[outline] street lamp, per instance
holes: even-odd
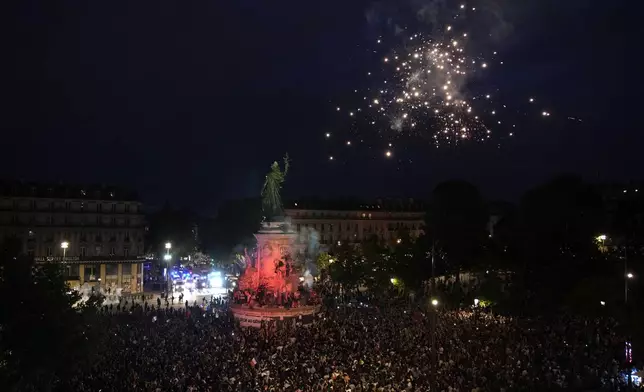
[[[166,253],[163,257],[164,261],[168,262],[168,268],[172,257],[170,253],[170,248],[171,250],[172,246],[171,242],[166,242],[165,245]],[[170,279],[168,278],[169,272],[169,270],[165,277],[166,279],[166,289],[168,293],[170,290]]]
[[[434,308],[429,312],[430,316],[431,340],[431,360],[432,368],[436,368],[436,363],[438,360],[436,349],[436,331],[438,326],[437,309],[439,302],[436,298],[431,300],[431,304]]]
[[[60,245],[63,251],[63,261],[66,255],[66,251],[69,246],[69,242],[65,241],[62,241]]]
[[[630,272],[626,273],[625,275],[624,298],[626,304],[628,301],[628,280],[634,278],[634,274]],[[625,264],[625,269],[627,268]]]

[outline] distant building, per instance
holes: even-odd
[[[42,184],[19,182],[0,182],[0,239],[18,239],[24,253],[34,258],[36,262],[57,262],[63,265],[66,278],[73,288],[85,287],[120,288],[125,293],[142,291],[142,277],[145,223],[141,204],[134,193],[116,187],[94,186],[74,186],[55,184]]]
[[[358,243],[374,236],[384,241],[392,243],[398,240],[400,232],[407,231],[411,237],[418,237],[423,231],[425,215],[425,207],[423,203],[417,202],[412,199],[386,200],[381,199],[372,202],[303,200],[286,203],[285,208],[286,215],[291,218],[292,225],[298,232],[305,228],[317,232],[320,243],[326,245],[340,245],[345,242],[350,243]]]

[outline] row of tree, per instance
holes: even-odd
[[[613,304],[621,304],[625,285],[624,257],[628,257],[628,269],[635,272],[641,269],[642,237],[637,234],[641,227],[632,222],[638,218],[636,206],[630,201],[627,206],[630,215],[624,213],[620,205],[607,207],[596,188],[576,177],[560,177],[527,192],[518,205],[503,204],[500,212],[491,210],[499,207],[486,202],[474,186],[463,181],[453,181],[440,184],[435,189],[428,204],[424,235],[416,239],[409,238],[406,233],[399,233],[400,243],[386,245],[372,238],[356,249],[346,246],[334,249],[330,258],[336,261],[325,268],[335,280],[350,286],[386,285],[393,277],[410,290],[419,290],[423,282],[430,278],[433,270],[436,275],[452,275],[458,280],[461,272],[465,271],[489,277],[489,271],[512,277],[512,293],[506,292],[505,296],[513,306],[542,312],[551,309],[559,309],[563,306],[596,309],[602,301]],[[606,232],[615,246],[605,247],[598,246],[597,236]],[[642,286],[633,284],[629,290],[633,307],[637,303]],[[639,217],[644,209],[644,205],[639,205]]]

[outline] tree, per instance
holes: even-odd
[[[243,250],[245,248],[250,249],[254,247],[256,243],[254,234],[259,230],[263,215],[262,210],[262,202],[260,198],[249,198],[247,199],[232,200],[225,203],[220,207],[211,232],[207,235],[214,240],[208,251],[214,258],[221,259],[226,259],[231,257],[231,252],[235,248]]]
[[[427,220],[427,226],[436,242],[436,246],[440,247],[447,257],[446,270],[452,273],[457,273],[462,270],[474,266],[476,260],[480,257],[483,244],[486,238],[486,227],[488,216],[485,204],[477,188],[471,184],[463,181],[450,181],[439,184],[435,189],[432,194]]]
[[[320,274],[324,271],[328,271],[329,268],[333,259],[327,252],[320,252],[316,260],[317,270]]]
[[[362,253],[359,248],[346,243],[336,248],[333,258],[334,262],[329,264],[329,274],[333,282],[341,284],[347,289],[352,290],[357,288],[366,282],[366,267]]]
[[[162,255],[165,251],[164,245],[168,241],[172,243],[172,253],[176,255],[187,255],[192,253],[200,247],[197,241],[194,230],[199,218],[195,213],[187,210],[179,210],[166,205],[158,212],[151,214],[147,217],[150,226],[150,230],[147,234],[146,242],[152,251]]]
[[[90,363],[89,356],[96,348],[87,341],[95,342],[94,335],[96,331],[87,320],[88,315],[77,311],[73,307],[80,299],[80,295],[69,288],[64,279],[60,266],[52,263],[37,265],[29,258],[18,253],[18,243],[5,243],[0,251],[0,299],[0,347],[0,362],[2,366],[1,383],[8,390],[18,390],[22,391],[37,390],[45,391],[54,388],[57,380],[67,375],[75,366]]]
[[[397,241],[390,251],[390,263],[393,270],[393,275],[404,283],[404,287],[409,290],[414,291],[419,290],[423,282],[431,277],[431,243],[428,242],[427,236],[423,236],[417,239],[411,237],[408,230],[401,230],[396,237],[401,241]]]
[[[605,258],[599,254],[594,238],[603,226],[604,217],[602,201],[592,186],[573,176],[563,176],[554,179],[530,191],[522,198],[520,208],[520,257],[525,262],[520,272],[525,286],[533,298],[545,307],[554,310],[579,282],[601,272],[605,264],[598,261]]]

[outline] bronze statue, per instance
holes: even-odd
[[[261,193],[264,212],[269,219],[273,217],[281,216],[283,213],[283,208],[280,193],[281,189],[289,168],[289,158],[287,153],[283,159],[284,163],[284,171],[282,171],[278,162],[276,160],[271,166],[271,171],[266,176],[265,182]]]

